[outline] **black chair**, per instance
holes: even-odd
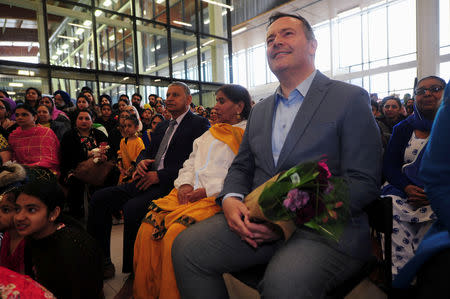
[[[357,285],[371,274],[377,267],[382,269],[383,280],[383,284],[378,286],[389,296],[390,294],[392,281],[391,262],[392,258],[391,253],[392,215],[392,199],[389,197],[381,197],[369,204],[364,210],[368,215],[370,227],[375,240],[379,245],[383,244],[384,250],[384,256],[377,257],[373,256],[363,267],[363,268],[337,287],[327,293],[327,297],[334,298],[343,298],[351,292]],[[234,277],[250,287],[256,289],[259,283],[263,278],[266,267],[265,263],[264,265],[258,265],[242,271],[230,273]]]

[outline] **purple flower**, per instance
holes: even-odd
[[[326,194],[327,194],[331,193],[334,189],[333,183],[332,185],[329,181],[328,184],[328,185],[324,192]]]
[[[293,189],[288,192],[286,199],[283,201],[283,205],[288,209],[293,212],[305,206],[308,202],[310,198],[308,193],[297,189]]]

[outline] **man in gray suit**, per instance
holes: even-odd
[[[223,212],[192,226],[179,235],[173,246],[172,253],[177,282],[182,298],[227,298],[227,292],[222,277],[222,273],[239,271],[261,264],[268,264],[264,277],[259,286],[262,296],[270,298],[321,298],[361,268],[370,255],[370,245],[368,219],[362,209],[377,197],[380,172],[381,146],[379,132],[371,112],[369,96],[365,90],[342,82],[331,80],[315,69],[314,60],[317,44],[311,27],[305,19],[297,15],[275,14],[270,20],[267,35],[267,55],[270,68],[280,81],[280,85],[275,94],[255,105],[250,115],[239,152],[230,168],[218,201],[223,206]],[[287,242],[264,224],[250,222],[248,210],[242,200],[245,195],[280,171],[286,170],[302,162],[318,159],[324,154],[328,160],[328,165],[333,175],[346,178],[349,183],[349,189],[351,216],[339,241],[334,242],[305,227],[299,228]]]

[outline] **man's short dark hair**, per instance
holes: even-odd
[[[308,40],[316,40],[313,30],[311,26],[307,20],[303,17],[299,15],[294,14],[290,14],[279,12],[275,12],[274,14],[270,16],[269,21],[269,26],[274,22],[280,18],[284,17],[288,17],[295,18],[301,21],[303,25],[304,32],[307,39]]]
[[[137,96],[141,99],[139,100],[142,100],[142,98],[141,94],[137,93],[134,93],[132,96],[132,98],[136,96]]]

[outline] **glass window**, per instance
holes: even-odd
[[[394,93],[398,94],[403,93],[408,93],[412,94],[414,86],[414,82],[417,75],[417,68],[412,68],[391,72],[389,74],[389,85],[390,93]]]
[[[359,14],[357,15],[349,16],[342,19],[338,19],[335,23],[335,27],[337,27],[337,35],[334,35],[333,43],[337,45],[337,56],[335,62],[337,67],[340,71],[349,72],[351,66],[358,65],[362,63],[362,51],[361,28],[361,18]]]
[[[406,0],[402,1],[394,2],[388,5],[388,34],[389,56],[392,57],[399,56],[416,52],[416,42],[415,1]],[[417,56],[411,55],[409,60],[414,60]],[[392,60],[389,64],[393,64]]]
[[[99,53],[99,70],[108,70],[132,73],[135,71],[134,62],[134,48],[132,34],[132,22],[129,18],[119,15],[107,13],[105,17],[97,17],[97,33]]]
[[[141,74],[148,74],[162,76],[162,70],[168,70],[169,62],[168,55],[167,32],[165,27],[148,22],[144,22],[138,21],[137,28],[138,52],[140,71]],[[173,38],[173,40],[178,38],[177,34],[171,38]]]
[[[450,77],[450,61],[439,64],[441,65],[440,66],[440,74],[439,76],[445,80],[448,81]]]
[[[145,0],[139,0],[135,2],[136,8],[136,13],[137,17],[145,18],[146,19],[150,19],[162,23],[167,23],[166,6],[166,1],[164,0],[149,1]]]
[[[439,3],[439,23],[440,45],[440,55],[450,54],[450,1],[448,0],[440,0]]]
[[[216,82],[220,83],[225,82],[224,71],[225,64],[224,61],[224,57],[228,55],[228,46],[227,42],[221,39],[215,38],[209,38],[205,43],[205,39],[201,39],[201,73],[201,80],[208,82]]]
[[[227,9],[223,7],[205,2],[203,1],[199,1],[200,9],[201,12],[200,17],[200,26],[202,33],[204,33],[226,38],[228,34],[227,27]]]
[[[181,30],[171,28],[172,53],[173,77],[179,79],[185,79],[198,80],[199,76],[198,75],[197,48],[197,40],[194,34]]]
[[[241,85],[245,87],[248,87],[247,80],[247,66],[246,53],[245,55],[246,50],[241,50],[233,55],[233,76],[234,82]]]
[[[366,47],[367,47],[368,57],[366,57],[365,61],[370,63],[368,68],[374,68],[388,65],[387,64],[387,26],[386,7],[381,7],[371,10],[370,13],[365,14],[367,21],[368,39]]]
[[[250,75],[250,86],[255,86],[262,85],[267,83],[266,76],[266,66],[267,62],[266,55],[265,44],[261,44],[252,48],[247,52],[250,69],[247,71]]]
[[[171,25],[175,26],[182,29],[184,28],[196,31],[196,25],[195,0],[180,0],[175,2],[171,2],[170,7],[170,13]]]
[[[40,42],[44,45],[45,37],[41,34],[43,30],[37,30],[37,26],[42,26],[43,22],[43,18],[38,19],[35,11],[16,7],[14,8],[15,12],[14,14],[26,16],[26,20],[8,17],[8,8],[6,5],[2,9],[7,9],[0,18],[1,30],[0,37],[0,60],[34,63],[45,63],[46,61],[45,48],[40,49]],[[56,16],[54,19],[58,19]]]
[[[316,68],[323,72],[331,70],[331,60],[330,56],[331,52],[330,37],[330,31],[329,22],[316,27],[314,27],[314,33],[318,44],[316,52],[316,56],[315,60]]]

